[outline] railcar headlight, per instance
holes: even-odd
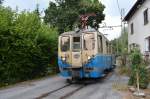
[[[64,61],[67,59],[64,57],[61,59]]]
[[[88,60],[91,59],[90,55],[89,57],[88,55]]]

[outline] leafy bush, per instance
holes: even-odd
[[[57,52],[57,29],[49,27],[43,23],[42,22],[39,17],[35,12],[25,12],[25,11],[18,14],[14,11],[13,11],[9,8],[7,8],[0,6],[0,57],[0,84],[5,84],[13,83],[26,80],[31,79],[42,76],[47,74],[49,66],[51,59],[57,59],[56,50]],[[53,66],[56,66],[58,64],[54,63],[53,62]]]
[[[131,69],[131,73],[130,78],[128,84],[131,85],[135,85],[136,86],[137,79],[136,76],[137,71],[139,75],[139,87],[142,88],[146,88],[148,85],[148,81],[147,77],[148,79],[148,74],[146,69],[145,68],[145,67],[142,63],[142,56],[138,50],[135,50],[131,55],[131,60],[132,64]]]

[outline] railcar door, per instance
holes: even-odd
[[[97,33],[84,33],[82,37],[83,39],[83,43],[82,47],[83,45],[82,51],[83,49],[82,54],[82,56],[83,64],[89,63],[88,62],[96,52],[96,45],[95,47],[96,43],[95,45],[96,39],[95,40],[96,36],[95,38],[96,34]]]
[[[71,38],[68,34],[67,36],[60,36],[59,39],[59,56],[61,59],[63,61],[70,64],[71,62],[71,47],[70,49],[71,41],[70,43],[71,39]]]
[[[81,36],[73,36],[72,39],[72,68],[78,68],[82,67],[82,57],[81,52],[82,54],[81,49]]]

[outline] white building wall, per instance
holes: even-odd
[[[150,37],[150,0],[148,0],[141,6],[139,6],[139,8],[136,12],[128,22],[128,30],[129,28],[128,40],[129,44],[127,45],[133,44],[131,43],[135,43],[139,45],[141,52],[141,53],[145,54],[144,53],[146,50],[146,44],[145,37],[146,39],[149,35]],[[148,8],[149,8],[148,11],[148,22],[149,20],[148,24],[144,25],[144,17],[143,12]],[[134,34],[131,34],[131,30],[130,26],[133,22],[134,26]]]

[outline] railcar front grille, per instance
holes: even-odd
[[[80,77],[80,71],[78,70],[72,70],[71,74],[72,72],[72,77]]]

